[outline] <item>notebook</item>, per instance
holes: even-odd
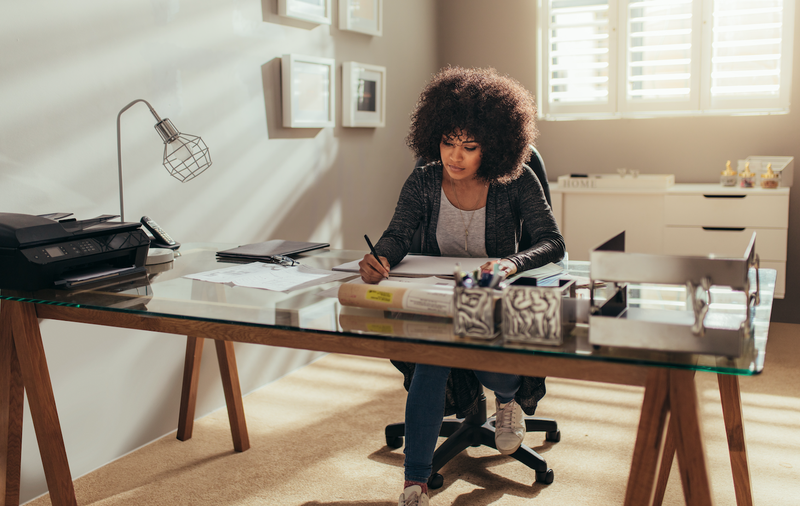
[[[231,249],[217,252],[217,260],[233,262],[253,262],[260,261],[268,257],[279,255],[287,256],[323,248],[329,247],[329,243],[321,243],[297,241],[275,240],[246,245]]]
[[[391,276],[397,276],[418,277],[439,276],[452,277],[456,263],[460,265],[461,270],[467,272],[477,269],[482,265],[490,261],[490,258],[444,257],[417,255],[407,255],[401,262],[391,269]],[[358,263],[360,259],[334,267],[334,271],[354,272],[358,274],[359,268]]]

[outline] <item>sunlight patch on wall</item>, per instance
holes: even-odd
[[[308,239],[312,241],[323,242],[329,242],[332,248],[343,248],[343,234],[342,230],[343,220],[342,204],[341,199],[336,199],[322,220]]]

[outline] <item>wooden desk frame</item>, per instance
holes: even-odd
[[[702,437],[693,371],[564,357],[469,349],[432,343],[412,343],[389,339],[373,339],[322,332],[280,329],[202,321],[3,300],[0,304],[0,488],[0,506],[19,505],[23,396],[26,389],[51,501],[54,506],[76,506],[76,500],[39,327],[39,318],[184,335],[188,335],[182,397],[179,415],[178,439],[191,438],[203,338],[215,339],[235,450],[246,451],[249,445],[232,342],[241,342],[469,368],[479,361],[484,369],[519,374],[536,370],[538,375],[621,384],[644,386],[645,392],[624,504],[628,506],[661,505],[673,458],[677,454],[686,505],[713,505]],[[738,376],[718,375],[723,410],[738,506],[753,506],[752,493],[746,453]]]

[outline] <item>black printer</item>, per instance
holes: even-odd
[[[129,275],[144,272],[150,241],[139,222],[110,222],[117,216],[106,215],[86,220],[65,220],[57,221],[49,217],[10,213],[0,213],[0,288],[5,289],[30,291],[45,288],[69,288]]]

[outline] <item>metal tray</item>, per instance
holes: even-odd
[[[758,256],[755,252],[755,232],[741,258],[725,258],[639,254],[625,254],[624,249],[624,232],[591,251],[590,277],[593,283],[601,281],[611,285],[614,294],[600,308],[593,305],[589,318],[589,342],[593,345],[614,346],[680,352],[721,355],[731,357],[740,357],[753,336],[752,311],[758,301],[758,287],[751,293],[748,272],[751,267],[756,268],[756,285],[758,285]],[[627,283],[643,283],[685,285],[689,299],[689,311],[675,311],[627,307]],[[708,313],[711,302],[710,286],[725,286],[747,294],[746,310],[741,315]],[[696,296],[699,290],[706,298]]]

